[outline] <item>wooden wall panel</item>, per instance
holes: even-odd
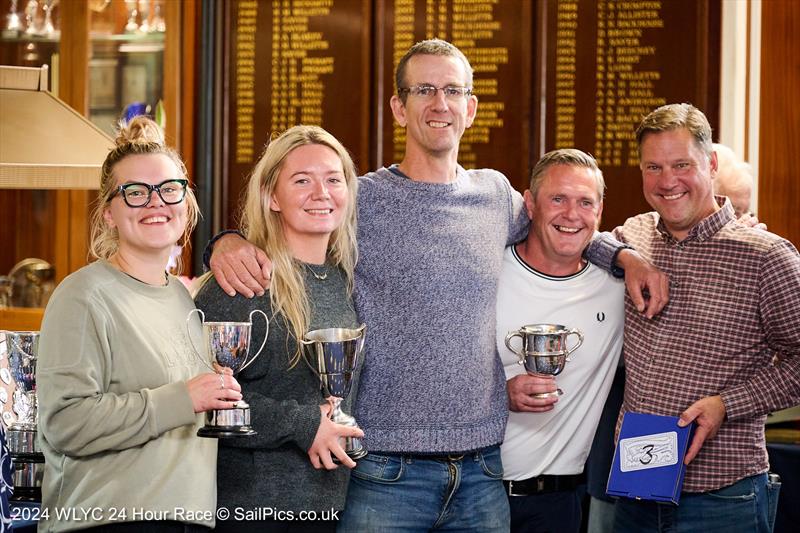
[[[380,143],[377,147],[375,167],[398,163],[404,158],[406,133],[394,120],[388,101],[396,89],[394,75],[398,61],[415,42],[432,38],[444,39],[459,47],[470,61],[474,71],[473,90],[479,101],[476,118],[471,128],[465,131],[460,143],[459,163],[466,168],[492,168],[503,172],[517,189],[526,187],[529,167],[533,69],[532,0],[523,0],[499,3],[493,0],[452,0],[448,2],[432,2],[428,0],[387,0],[376,14],[376,54],[379,58],[377,75],[374,82],[377,91],[375,112],[378,117]]]
[[[406,132],[394,123],[388,102],[394,91],[394,65],[412,44],[422,39],[440,37],[460,46],[475,67],[474,89],[479,98],[478,119],[462,140],[459,162],[466,167],[486,167],[501,170],[518,190],[526,189],[531,166],[546,151],[571,145],[596,155],[609,185],[603,227],[615,227],[628,217],[651,209],[644,200],[633,132],[643,116],[662,103],[691,102],[705,112],[715,131],[719,123],[720,30],[721,0],[656,0],[645,2],[619,2],[608,0],[345,0],[242,0],[226,4],[226,31],[222,38],[226,61],[222,109],[224,125],[220,152],[224,170],[222,226],[233,228],[244,182],[269,134],[300,122],[321,123],[352,150],[362,172],[403,159]],[[303,105],[323,94],[322,104],[310,109]],[[301,72],[308,59],[309,72]]]
[[[542,103],[534,133],[534,160],[549,150],[574,147],[593,154],[604,173],[607,187],[602,228],[609,229],[621,224],[630,216],[652,210],[643,197],[635,131],[642,118],[658,106],[671,103],[690,102],[704,112],[715,132],[719,123],[719,81],[720,9],[719,0],[681,0],[642,2],[615,2],[608,0],[542,0],[538,3],[537,40],[538,64],[537,101]]]
[[[320,125],[329,131],[349,149],[359,169],[369,168],[370,122],[371,36],[369,31],[372,5],[371,0],[349,0],[338,2],[323,0],[241,0],[226,5],[229,9],[225,38],[226,51],[224,108],[226,197],[222,216],[225,227],[235,227],[242,193],[248,177],[270,137],[296,124]]]
[[[75,1],[61,3],[61,57],[59,77],[59,97],[77,111],[85,116],[88,112],[88,59],[90,55],[89,40],[89,12],[88,3]],[[57,202],[56,245],[56,278],[58,283],[68,274],[87,264],[88,236],[88,215],[90,199],[89,191],[56,191]]]
[[[797,212],[800,207],[800,146],[800,88],[800,2],[793,0],[771,0],[761,4],[762,18],[759,148],[758,178],[759,182],[758,205],[759,218],[766,223],[771,231],[792,241],[800,249],[800,217]]]

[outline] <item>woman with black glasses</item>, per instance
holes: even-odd
[[[198,207],[179,156],[165,145],[160,129],[152,120],[138,116],[120,130],[115,145],[103,164],[98,202],[92,218],[90,253],[98,260],[67,277],[52,295],[43,319],[37,371],[40,439],[46,461],[40,531],[63,531],[93,527],[111,531],[183,531],[213,527],[216,504],[216,440],[196,437],[205,410],[231,408],[241,397],[240,388],[233,376],[210,373],[192,347],[203,345],[199,322],[185,320],[194,303],[181,282],[165,272],[174,245],[185,243],[198,218]]]

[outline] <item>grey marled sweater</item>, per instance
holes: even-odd
[[[394,168],[382,168],[359,179],[359,262],[357,266],[355,299],[358,315],[370,330],[365,347],[371,358],[364,368],[355,415],[365,433],[365,444],[370,451],[428,453],[466,451],[497,444],[502,440],[507,413],[504,372],[495,348],[495,303],[498,277],[505,246],[523,237],[527,221],[521,197],[502,174],[491,170],[457,170],[457,180],[446,184],[414,182]]]
[[[495,306],[499,275],[505,247],[525,237],[528,223],[521,196],[501,173],[493,170],[466,170],[459,166],[456,181],[445,184],[416,182],[403,175],[396,167],[379,169],[360,178],[358,204],[358,233],[359,261],[356,268],[355,301],[360,321],[367,323],[366,360],[356,404],[356,417],[365,434],[367,449],[386,452],[435,453],[467,451],[501,443],[508,413],[504,372],[495,345]],[[604,236],[592,242],[590,260],[608,269],[618,243]]]

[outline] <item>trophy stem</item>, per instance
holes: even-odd
[[[358,428],[355,418],[344,412],[341,407],[342,398],[332,396],[327,399],[333,407],[330,417],[331,421],[339,425]],[[339,437],[343,448],[349,457],[354,460],[357,460],[368,454],[360,438],[354,437]],[[334,463],[339,463],[338,459],[333,458]]]
[[[335,422],[338,420],[342,420],[342,417],[352,418],[347,415],[343,412],[341,408],[341,404],[344,399],[340,397],[331,396],[327,398],[332,408],[330,413],[329,418]]]

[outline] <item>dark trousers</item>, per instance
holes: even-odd
[[[585,492],[584,487],[573,490],[537,494],[526,496],[509,496],[509,502],[511,518],[511,533],[578,533],[581,525],[581,501]]]

